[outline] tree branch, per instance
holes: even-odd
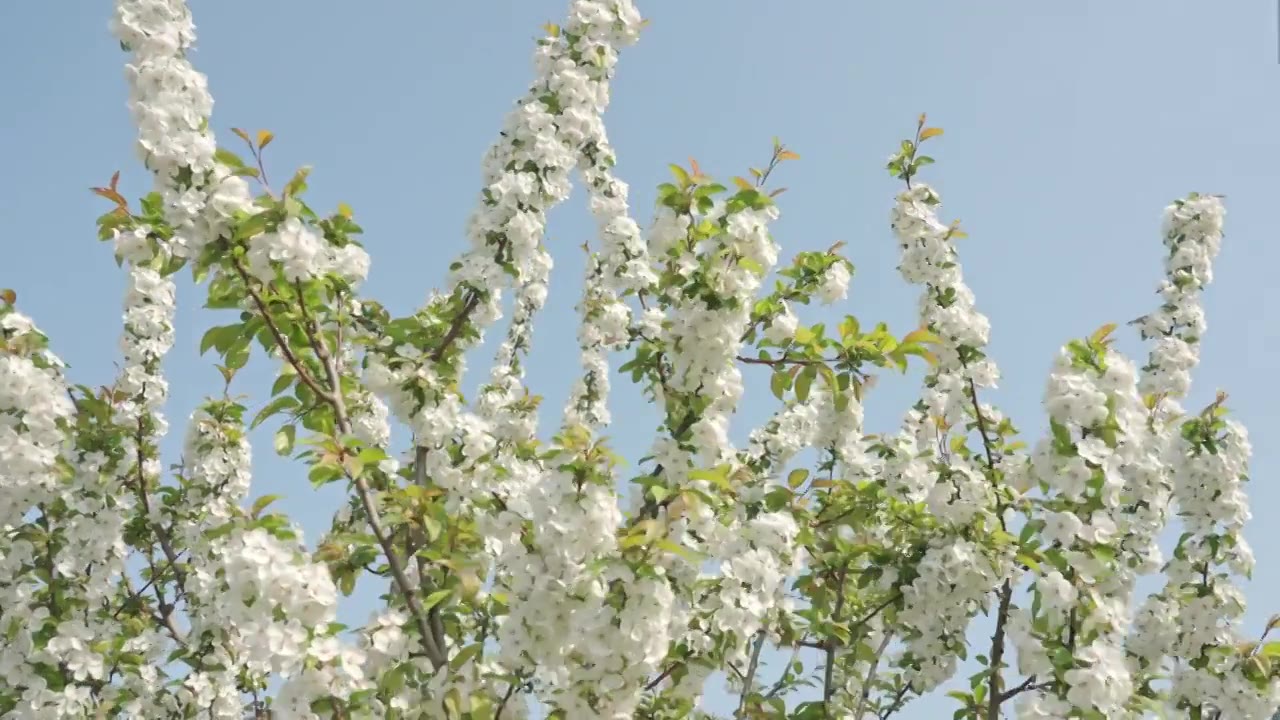
[[[759,660],[766,636],[764,630],[759,630],[750,659],[747,673],[745,677],[739,705],[735,717],[742,717],[750,694],[751,694],[759,664]]]
[[[836,646],[832,639],[828,638],[825,653],[825,659],[822,701],[824,717],[831,718],[830,701],[834,693],[834,670]],[[836,602],[831,617],[833,623],[839,622],[839,617],[843,610],[846,597],[845,592],[847,566],[841,568],[838,574]]]
[[[278,347],[286,360],[292,366],[303,383],[320,398],[332,403],[333,398],[323,389],[319,385],[296,356],[281,333],[260,294],[253,288],[250,277],[245,269],[238,259],[233,259],[232,263],[245,285],[247,292],[253,300]]]
[[[1000,599],[996,621],[996,626],[992,639],[988,696],[987,720],[999,720],[1000,706],[1008,698],[1001,692],[1002,676],[1000,672],[1005,650],[1005,633],[1012,595],[1012,585],[1009,580],[1005,580],[1000,591]]]
[[[314,331],[314,324],[303,307],[304,331],[311,347],[325,371],[330,390],[322,389],[309,375],[280,332],[260,294],[255,290],[247,272],[238,260],[233,260],[233,265],[243,280],[247,291],[253,299],[279,348],[304,381],[318,396],[331,404],[334,410],[337,429],[344,436],[351,434],[352,428],[346,409],[341,387],[341,380],[332,357]],[[446,664],[447,657],[442,646],[437,643],[427,616],[418,600],[417,593],[405,571],[403,563],[397,553],[391,536],[382,524],[372,491],[363,473],[348,473],[367,516],[366,520],[385,557],[395,582],[417,624],[427,656],[437,670]],[[300,293],[299,305],[306,305]]]
[[[858,704],[853,715],[854,718],[862,718],[865,705],[869,699],[878,670],[878,665],[886,649],[892,638],[892,633],[885,632],[881,642],[875,653],[874,657],[865,679]]]

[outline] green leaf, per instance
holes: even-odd
[[[762,276],[766,273],[764,267],[757,262],[749,258],[743,257],[738,262],[739,265],[753,274],[758,276]]]
[[[282,456],[286,456],[292,453],[296,440],[296,427],[293,425],[285,425],[278,430],[274,437],[274,447],[276,452]]]
[[[619,547],[624,550],[641,545],[646,543],[648,539],[645,532],[632,532],[622,538],[619,542]]]
[[[214,346],[218,335],[219,327],[213,327],[206,331],[202,337],[199,348],[200,355],[202,355]]]
[[[271,391],[271,395],[275,396],[286,390],[297,380],[298,376],[293,372],[287,372],[280,375],[273,384]]]
[[[793,489],[799,488],[806,480],[811,472],[808,469],[800,468],[791,471],[787,478],[787,485]]]
[[[238,169],[247,165],[236,153],[221,148],[215,151],[215,159],[225,165],[232,169]]]
[[[356,576],[354,572],[346,572],[341,575],[339,581],[339,588],[344,596],[350,596],[354,591],[356,580]]]
[[[783,371],[777,371],[772,375],[770,386],[773,393],[779,400],[783,399],[786,391],[789,387],[791,383],[791,379],[790,375]]]
[[[255,500],[251,507],[250,514],[251,517],[256,519],[263,510],[273,502],[282,496],[276,495],[265,495]]]
[[[221,365],[215,365],[215,367],[223,377],[227,385],[230,385],[235,375],[235,370]]]
[[[209,348],[214,348],[221,354],[226,352],[231,345],[240,335],[244,326],[239,323],[212,327],[204,333],[200,345],[200,354],[203,355]]]
[[[843,412],[848,409],[850,402],[848,391],[842,391],[834,395],[834,407],[837,412]]]
[[[450,667],[455,670],[462,668],[467,662],[479,655],[483,647],[483,643],[475,643],[461,650],[450,662]],[[473,703],[472,711],[474,712],[475,708]]]
[[[268,213],[264,212],[259,212],[246,218],[238,224],[233,236],[237,240],[243,240],[265,232],[269,224],[270,219]]]
[[[342,477],[342,470],[339,466],[329,463],[322,463],[312,467],[308,474],[308,479],[314,486],[318,487]]]
[[[905,334],[901,341],[902,346],[917,343],[935,344],[940,342],[940,338],[926,328],[921,328]]]
[[[446,720],[461,720],[460,700],[461,694],[457,687],[450,689],[446,694],[443,701]]]
[[[812,383],[817,374],[817,370],[815,366],[809,365],[797,375],[795,392],[797,399],[801,402],[806,402],[809,396]]]
[[[291,396],[284,395],[275,398],[256,414],[250,424],[250,430],[254,429],[272,416],[283,410],[297,406],[299,404],[298,400]]]
[[[657,542],[657,546],[662,549],[685,559],[690,562],[695,563],[700,562],[705,559],[703,555],[687,547],[668,539],[662,539]]]
[[[286,185],[283,190],[283,196],[288,199],[298,194],[306,189],[306,180],[311,171],[311,167],[305,166],[298,170]]]
[[[428,595],[423,604],[423,609],[428,610],[440,604],[452,596],[454,592],[452,589],[439,590]]]
[[[1102,326],[1091,335],[1090,340],[1091,343],[1096,344],[1103,343],[1116,330],[1117,326],[1115,323],[1109,323]]]
[[[240,338],[235,342],[231,346],[227,348],[227,355],[224,360],[228,367],[233,370],[238,370],[248,363],[248,351],[250,348],[247,338]]]
[[[430,516],[424,516],[421,519],[429,541],[433,542],[443,533],[443,528],[440,523]]]

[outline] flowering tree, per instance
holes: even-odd
[[[835,328],[801,323],[802,306],[843,300],[854,268],[838,251],[801,253],[779,270],[772,171],[797,155],[776,142],[768,164],[722,186],[693,164],[664,186],[646,239],[632,217],[602,121],[619,50],[635,41],[643,23],[629,0],[574,0],[563,26],[548,26],[535,51],[536,76],[484,160],[484,184],[468,228],[469,249],[449,267],[448,283],[411,316],[393,317],[359,288],[370,267],[350,207],[323,216],[305,203],[306,169],[273,189],[263,159],[272,134],[237,131],[250,160],[215,144],[205,79],[187,61],[194,26],[182,0],[116,0],[113,29],[129,55],[130,104],[155,190],[132,204],[113,182],[94,191],[113,203],[98,225],[127,274],[121,371],[111,387],[76,386],[11,291],[0,293],[0,706],[3,717],[520,718],[537,702],[550,718],[707,718],[696,704],[710,675],[725,673],[739,698],[734,717],[887,719],[956,675],[978,613],[994,618],[966,692],[954,692],[957,718],[1136,718],[1159,710],[1195,719],[1267,718],[1280,706],[1280,643],[1246,640],[1236,576],[1249,574],[1253,557],[1240,532],[1249,515],[1243,487],[1250,448],[1243,428],[1227,417],[1223,395],[1199,413],[1182,411],[1205,322],[1199,302],[1222,238],[1221,200],[1195,193],[1166,208],[1162,233],[1168,252],[1159,308],[1133,323],[1151,347],[1141,368],[1113,349],[1110,326],[1063,346],[1044,391],[1049,427],[1031,445],[982,395],[999,377],[986,348],[990,329],[962,275],[955,244],[964,233],[939,219],[939,195],[920,180],[924,144],[942,132],[920,123],[887,165],[903,185],[891,213],[903,278],[920,289],[920,328],[899,337],[847,315]],[[522,380],[532,321],[547,297],[551,252],[542,244],[547,211],[567,198],[577,177],[598,224],[579,306],[580,378],[554,429],[539,428],[539,405]],[[181,461],[166,471],[158,452],[167,387],[159,365],[173,342],[174,274],[189,269],[230,322],[204,332],[200,350],[215,353],[225,384],[190,417]],[[273,450],[302,463],[313,486],[339,484],[348,490],[327,534],[309,546],[268,497],[251,499],[249,428],[278,424]],[[638,475],[627,478],[604,440],[610,380],[619,369],[642,388],[664,417]],[[911,361],[928,366],[921,396],[894,434],[865,433],[862,402],[874,368],[905,369]],[[760,365],[780,406],[743,449],[729,441],[729,425],[745,389],[743,367]],[[511,319],[486,380],[471,399],[461,394],[465,355],[506,312]],[[256,346],[278,363],[278,376],[254,414],[230,388]],[[384,584],[383,604],[363,628],[336,623],[338,602],[364,576]],[[1146,600],[1134,596],[1138,578],[1159,573],[1164,587]],[[1167,560],[1158,541],[1176,514],[1182,532]],[[391,421],[407,426],[411,447],[392,447]]]

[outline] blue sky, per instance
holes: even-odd
[[[1193,190],[1227,195],[1227,238],[1206,303],[1210,327],[1190,407],[1202,406],[1221,387],[1255,444],[1252,541],[1258,553],[1250,619],[1260,627],[1280,593],[1280,526],[1270,524],[1280,500],[1273,477],[1280,471],[1280,388],[1268,373],[1280,369],[1280,260],[1274,216],[1280,205],[1280,70],[1276,10],[1271,2],[1205,3],[1176,0],[948,3],[937,0],[902,3],[654,2],[639,5],[653,24],[621,60],[607,122],[638,219],[645,223],[667,164],[694,156],[709,173],[727,177],[765,160],[775,134],[803,156],[780,171],[782,217],[774,231],[786,254],[843,241],[858,270],[846,311],[904,332],[913,326],[915,297],[898,276],[887,216],[897,185],[881,168],[922,110],[947,133],[929,151],[938,161],[925,176],[942,192],[944,217],[961,219],[970,235],[960,247],[967,276],[993,326],[992,352],[1005,373],[995,400],[1033,440],[1044,423],[1038,404],[1052,355],[1063,342],[1112,321],[1122,323],[1153,309],[1160,265],[1159,213],[1169,201]],[[313,165],[311,201],[318,209],[349,202],[363,226],[374,264],[367,290],[397,312],[411,311],[443,278],[447,260],[462,248],[464,223],[478,193],[479,159],[531,76],[530,55],[539,26],[563,17],[564,0],[491,0],[451,3],[220,0],[193,3],[201,39],[194,61],[209,77],[216,104],[213,125],[225,143],[231,126],[274,131],[268,171],[281,178],[303,163]],[[106,3],[0,3],[0,24],[10,30],[0,52],[9,90],[0,117],[0,218],[4,218],[0,285],[17,289],[21,307],[47,330],[78,381],[101,385],[113,377],[123,280],[92,224],[105,205],[86,191],[120,169],[126,195],[142,195],[151,185],[134,154],[120,51],[108,32]],[[553,216],[549,236],[558,266],[531,360],[530,384],[558,410],[573,379],[563,369],[576,359],[573,308],[581,275],[580,245],[594,228],[579,194]],[[196,348],[204,327],[227,321],[199,308],[201,297],[188,282],[180,287],[178,342],[166,366],[172,382],[170,451],[177,453],[185,419],[202,395],[219,390],[220,378]],[[273,457],[266,430],[258,444],[256,493],[285,493],[283,505],[315,535],[332,508],[311,500],[304,472]],[[619,388],[614,401],[618,449],[635,459],[657,418],[630,388]],[[868,397],[870,428],[891,429],[917,393],[916,377],[885,379]],[[773,407],[762,373],[736,431],[759,423]],[[237,390],[265,398],[270,369],[260,362],[237,382]],[[946,704],[922,701],[903,714],[907,720],[937,717]],[[1121,347],[1139,349],[1129,333]]]

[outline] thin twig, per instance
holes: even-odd
[[[862,688],[860,698],[855,711],[853,717],[859,719],[863,717],[863,709],[868,701],[877,675],[879,663],[884,653],[892,638],[892,633],[885,632],[880,644],[876,651]]]
[[[260,294],[252,287],[251,278],[238,259],[233,259],[232,263],[245,284],[247,291],[257,307],[279,349],[287,361],[294,369],[299,377],[318,397],[332,403],[333,399],[328,392],[322,389],[306,368],[296,356],[281,333]]]

